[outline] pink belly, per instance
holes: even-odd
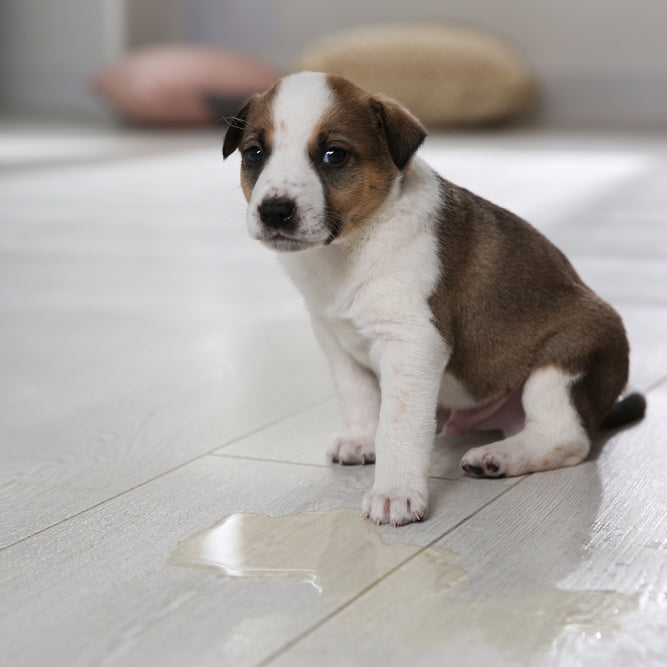
[[[523,390],[523,384],[504,395],[500,398],[479,407],[451,411],[442,431],[445,435],[456,435],[473,430],[485,431],[494,430],[501,430],[506,436],[515,433],[523,429],[525,421],[525,415],[521,401]]]

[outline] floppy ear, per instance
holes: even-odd
[[[241,141],[246,125],[247,118],[251,107],[258,95],[254,95],[246,101],[238,112],[234,116],[225,119],[229,126],[224,138],[223,147],[223,158],[225,159],[237,149]]]
[[[426,136],[427,132],[419,120],[404,107],[393,99],[382,95],[378,95],[371,98],[371,105],[386,139],[390,155],[398,168],[402,169],[420,146]]]

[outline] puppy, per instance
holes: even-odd
[[[460,464],[468,474],[483,477],[511,476],[577,464],[587,456],[592,436],[602,427],[618,426],[644,416],[645,401],[638,393],[616,403],[627,381],[629,348],[620,316],[584,284],[564,255],[526,221],[443,179],[414,154],[427,134],[418,120],[397,102],[383,96],[371,96],[342,77],[304,72],[287,77],[263,94],[253,97],[241,108],[224,138],[223,157],[241,149],[241,184],[248,203],[247,224],[250,235],[278,253],[288,273],[305,298],[316,337],[327,356],[345,422],[328,453],[331,460],[346,464],[376,462],[374,487],[363,497],[363,514],[377,523],[403,524],[424,518],[426,510],[428,473],[438,411],[447,416],[443,432],[453,434],[472,429],[502,431],[505,439],[467,451]]]

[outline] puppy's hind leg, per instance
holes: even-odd
[[[511,476],[577,464],[585,458],[590,448],[590,439],[572,400],[571,387],[578,378],[555,366],[547,366],[535,370],[526,381],[522,398],[522,402],[526,417],[524,429],[515,435],[488,445],[471,449],[462,457],[461,466],[466,472],[476,476],[498,477]]]

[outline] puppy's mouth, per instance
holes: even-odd
[[[266,246],[278,252],[294,252],[321,245],[321,241],[314,241],[304,239],[285,231],[275,230],[268,230],[264,229],[259,240]]]
[[[290,212],[289,216],[274,214],[271,208],[266,206],[266,201],[263,205],[267,210],[262,210],[259,206],[249,222],[249,228],[251,236],[272,250],[283,253],[302,251],[311,248],[329,245],[339,234],[331,230],[326,213],[323,220],[316,216],[309,216],[303,217],[293,204],[294,210]],[[268,204],[272,204],[272,200],[268,200]],[[276,204],[281,202],[276,200]]]
[[[276,228],[265,225],[261,225],[252,235],[264,245],[273,250],[280,252],[294,252],[327,245],[333,240],[329,229],[315,228],[310,229],[297,221],[296,224]]]

